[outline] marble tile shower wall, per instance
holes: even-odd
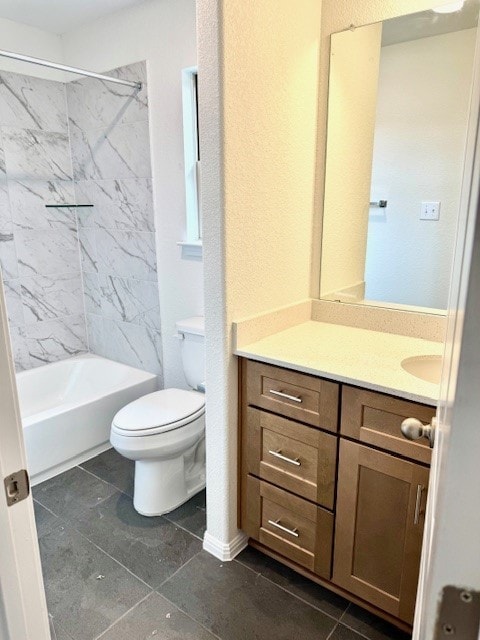
[[[155,243],[150,151],[148,107],[145,63],[137,63],[107,73],[127,79],[143,81],[141,91],[89,78],[67,84],[67,99],[74,177],[77,202],[94,204],[93,208],[78,209],[79,235],[85,298],[87,332],[90,351],[106,357],[162,375],[162,355],[158,284]]]
[[[2,269],[12,343],[17,369],[26,369],[70,356],[86,350],[87,345],[75,209],[47,209],[44,204],[61,204],[74,202],[74,192],[64,83],[0,71],[0,262]]]

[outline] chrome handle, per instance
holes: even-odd
[[[275,521],[271,520],[268,520],[268,524],[279,529],[284,532],[289,534],[297,538],[299,537],[299,534],[297,529],[290,529],[280,524],[280,520],[279,519]]]
[[[421,498],[424,490],[424,486],[418,484],[417,488],[416,501],[415,508],[414,521],[414,525],[418,525],[419,523],[420,514]]]
[[[292,464],[296,466],[301,466],[301,463],[298,458],[293,459],[283,455],[280,450],[275,451],[273,450],[269,450],[268,453],[277,458],[285,462]]]
[[[294,396],[281,391],[271,390],[270,388],[269,393],[298,403],[302,403],[302,399],[301,396]]]
[[[401,431],[404,436],[405,437],[410,440],[416,440],[422,437],[426,437],[429,441],[430,447],[432,448],[435,440],[436,418],[434,417],[429,425],[425,425],[419,420],[415,418],[408,418],[404,420],[401,425]]]

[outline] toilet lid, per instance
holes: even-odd
[[[195,418],[203,413],[206,399],[202,393],[178,389],[166,389],[148,394],[130,403],[121,409],[115,416],[113,420],[113,426],[120,431],[138,432],[151,429],[160,432],[164,426],[166,431],[171,429],[175,423],[185,423],[189,417]]]

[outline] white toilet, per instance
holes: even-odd
[[[145,395],[122,408],[113,418],[110,439],[112,446],[122,455],[135,462],[134,507],[141,514],[147,516],[162,515],[178,507],[205,487],[205,398],[203,393],[195,390],[190,391],[171,388]],[[205,373],[204,332],[204,317],[196,317],[177,322],[176,327],[181,343],[182,362],[187,383],[193,389],[204,389]]]

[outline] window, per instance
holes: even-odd
[[[179,243],[182,247],[182,257],[198,258],[202,256],[202,228],[200,198],[200,157],[197,88],[198,75],[195,66],[182,70],[182,77],[183,123],[186,202],[186,240]]]

